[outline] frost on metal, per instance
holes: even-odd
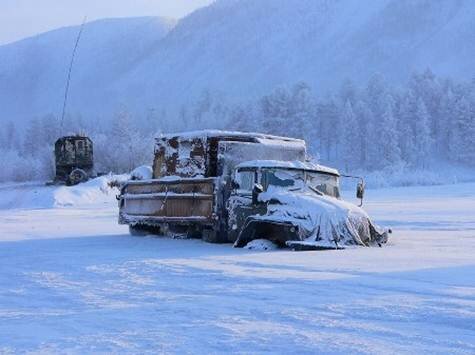
[[[310,248],[339,248],[352,245],[367,246],[376,246],[387,242],[387,233],[372,223],[369,217],[361,208],[332,197],[317,194],[309,189],[305,188],[299,191],[290,193],[286,191],[270,190],[260,196],[260,200],[267,205],[267,214],[254,216],[255,220],[270,221],[286,221],[296,228],[295,240],[286,240],[286,245],[301,249]]]
[[[183,177],[205,177],[229,175],[236,164],[245,161],[255,159],[296,160],[304,160],[306,155],[306,146],[303,140],[284,137],[279,137],[257,133],[248,133],[210,130],[164,135],[156,139],[155,155],[153,171],[154,179],[172,175]]]
[[[286,246],[296,249],[340,248],[350,245],[370,246],[383,244],[387,239],[387,233],[373,225],[363,209],[341,201],[339,189],[340,176],[337,170],[309,162],[306,155],[306,146],[303,140],[252,133],[209,131],[202,131],[164,136],[157,138],[152,180],[131,181],[123,186],[119,200],[119,222],[137,229],[147,229],[157,233],[198,237],[211,242],[230,242],[241,248],[254,240],[265,239],[281,247]]]
[[[341,200],[339,189],[339,175],[337,170],[307,162],[250,161],[237,166],[235,178],[242,191],[229,199],[229,220],[236,234],[235,246],[242,247],[256,238],[268,239],[282,246],[286,245],[296,249],[336,249],[351,245],[368,246],[379,246],[387,242],[388,232],[374,225],[367,214],[359,207]],[[249,199],[249,189],[256,184],[263,189],[255,203]]]

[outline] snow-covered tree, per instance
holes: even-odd
[[[331,161],[333,154],[334,156],[335,147],[338,141],[339,136],[341,133],[337,128],[339,125],[339,117],[341,110],[339,109],[338,102],[332,95],[317,103],[315,116],[316,116],[318,130],[317,135],[319,143],[319,150],[322,155],[326,157],[326,161]]]
[[[417,112],[417,102],[414,93],[411,89],[401,100],[398,110],[398,118],[397,122],[398,136],[398,142],[401,152],[401,158],[407,163],[413,162],[415,156],[417,152],[415,142],[415,135]]]
[[[14,167],[11,173],[1,175],[0,180],[40,178],[51,171],[52,144],[61,135],[83,132],[88,134],[94,141],[96,166],[102,171],[126,172],[139,165],[152,163],[153,139],[158,132],[212,128],[263,132],[305,138],[310,154],[320,156],[324,162],[346,170],[361,169],[371,171],[393,166],[402,162],[413,167],[429,167],[433,156],[452,162],[473,165],[475,160],[475,84],[436,77],[429,69],[422,73],[413,74],[406,85],[396,88],[389,85],[381,74],[376,74],[369,79],[363,89],[358,89],[351,80],[345,80],[337,91],[323,96],[315,94],[310,86],[304,82],[277,88],[264,95],[229,104],[223,95],[205,89],[195,101],[185,103],[176,111],[163,107],[145,110],[138,114],[122,109],[112,117],[97,117],[92,124],[86,125],[82,119],[80,113],[68,114],[61,130],[59,120],[52,115],[44,115],[27,123],[25,128],[15,127],[14,122],[5,122],[0,133],[0,156],[4,157],[0,163],[7,162]]]
[[[369,157],[375,155],[372,151],[376,149],[375,148],[371,141],[369,137],[374,137],[374,118],[372,113],[365,102],[360,100],[356,104],[354,111],[356,116],[356,120],[358,125],[358,131],[360,135],[359,145],[356,150],[359,154],[360,168],[367,168],[371,166],[371,162],[369,161]]]
[[[15,125],[12,121],[8,121],[10,122],[6,123],[5,128],[1,133],[3,133],[0,137],[0,148],[2,148],[6,150],[14,150],[18,151],[18,150],[20,146],[20,142],[17,130]]]
[[[290,121],[293,124],[289,126],[289,135],[293,137],[302,138],[310,138],[308,134],[310,130],[311,121],[314,116],[314,103],[310,86],[304,82],[300,82],[293,87],[291,101],[289,102],[290,106]]]
[[[424,168],[426,167],[431,153],[432,152],[433,142],[431,135],[431,131],[429,117],[424,101],[420,98],[417,103],[417,107],[416,112],[414,130],[414,139],[413,139],[415,150],[412,157],[412,160],[416,160],[415,164],[423,167]]]
[[[260,101],[260,106],[262,114],[262,126],[264,130],[270,133],[280,135],[285,135],[289,127],[288,123],[291,116],[291,95],[287,89],[282,87],[276,89],[269,95],[264,96]]]
[[[343,82],[340,88],[339,94],[340,96],[341,102],[345,103],[350,102],[353,108],[356,104],[357,99],[358,101],[358,96],[359,94],[355,84],[353,81],[347,78]]]
[[[343,160],[346,172],[350,171],[359,167],[361,153],[359,152],[361,139],[359,126],[354,112],[350,100],[348,100],[345,105],[343,115],[343,133],[342,135],[344,144],[343,147]]]
[[[41,126],[37,118],[32,118],[29,122],[24,135],[23,144],[22,154],[28,156],[35,156],[38,151],[39,139],[41,139]]]
[[[378,123],[376,132],[377,136],[373,138],[377,146],[378,152],[377,156],[373,156],[372,158],[374,166],[381,168],[384,168],[396,165],[400,162],[401,155],[398,143],[398,139],[395,116],[393,112],[394,106],[392,98],[388,95],[387,95],[384,101],[383,108],[383,112]]]

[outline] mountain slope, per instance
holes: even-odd
[[[115,99],[109,95],[107,87],[123,73],[133,67],[137,60],[148,54],[175,24],[174,20],[148,17],[144,18],[114,19],[95,21],[86,25],[77,51],[71,84],[69,106],[72,112],[87,112],[87,107],[96,108],[106,104],[116,105]],[[26,119],[32,116],[48,113],[59,114],[61,110],[65,84],[73,47],[79,31],[79,27],[68,27],[49,32],[11,44],[0,47],[0,106],[2,110],[0,115],[8,119]]]
[[[413,71],[432,67],[437,74],[461,77],[475,73],[475,51],[475,2],[468,0],[440,1],[426,0],[383,0],[363,2],[359,0],[299,0],[290,2],[286,0],[223,0],[184,19],[171,31],[154,53],[121,80],[121,87],[148,77],[147,93],[154,93],[148,99],[159,98],[171,102],[180,101],[180,96],[193,96],[207,88],[225,92],[232,97],[240,97],[262,93],[279,85],[305,80],[321,91],[333,88],[347,77],[357,81],[366,79],[375,72],[381,72],[392,81],[403,81]],[[131,92],[125,92],[126,98]]]
[[[175,113],[181,104],[191,103],[205,90],[220,92],[230,100],[240,100],[265,93],[279,85],[291,84],[303,80],[311,84],[316,91],[323,92],[337,87],[345,77],[360,82],[379,71],[394,83],[405,81],[411,72],[431,67],[436,74],[469,79],[475,72],[475,2],[468,0],[366,0],[219,0],[212,5],[196,11],[177,23],[152,18],[102,21],[88,25],[79,48],[71,89],[70,111],[83,113],[84,118],[109,115],[125,103],[133,112],[143,112],[150,108],[166,108]],[[0,48],[0,107],[7,118],[27,117],[60,111],[67,68],[77,28],[65,28]]]

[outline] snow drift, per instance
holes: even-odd
[[[127,175],[106,175],[75,186],[46,186],[42,183],[10,184],[0,184],[0,192],[2,197],[0,200],[0,209],[23,209],[27,208],[40,209],[46,208],[79,207],[85,207],[100,204],[107,204],[114,200],[118,190],[110,185],[111,182],[125,182],[130,177]]]

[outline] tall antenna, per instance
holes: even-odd
[[[66,85],[65,90],[63,105],[61,120],[60,124],[60,128],[61,136],[63,133],[63,127],[66,110],[68,96],[71,77],[72,71],[73,66],[76,53],[80,40],[83,30],[87,20],[87,16],[85,16],[81,25],[80,30],[76,39],[75,45],[73,51],[69,68]]]

